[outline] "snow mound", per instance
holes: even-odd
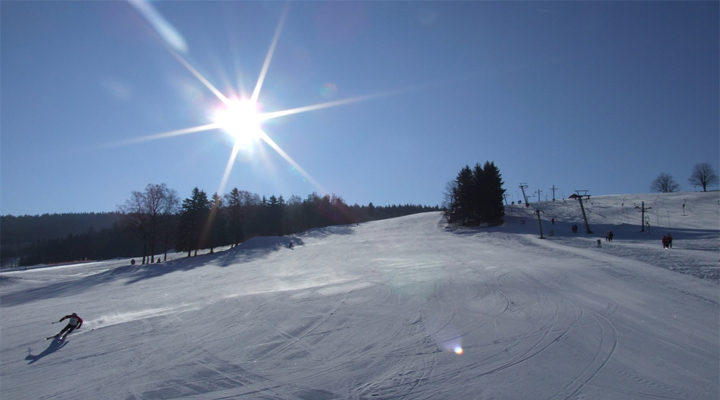
[[[244,242],[234,249],[237,251],[253,250],[264,249],[275,249],[283,247],[289,247],[290,243],[297,244],[298,239],[296,239],[289,237],[270,236],[264,237],[256,236]]]
[[[16,277],[10,277],[2,275],[0,275],[0,287],[13,285],[14,284],[18,283],[22,278]]]

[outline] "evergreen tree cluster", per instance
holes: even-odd
[[[68,235],[76,235],[88,232],[91,228],[97,230],[109,228],[121,220],[121,214],[117,212],[106,212],[104,213],[69,213],[59,214],[25,215],[18,216],[6,215],[0,217],[0,236],[3,246],[27,244],[37,240],[41,240],[53,238],[62,238]]]
[[[50,264],[86,260],[97,260],[124,257],[128,254],[139,254],[141,250],[141,244],[135,241],[129,232],[116,225],[114,227],[97,230],[91,228],[87,232],[79,234],[69,234],[64,237],[39,240],[20,246],[13,246],[8,249],[4,249],[2,253],[2,267],[28,266],[40,264]]]
[[[193,189],[188,198],[181,200],[177,192],[162,184],[149,184],[144,191],[133,191],[129,199],[119,206],[117,212],[100,214],[57,214],[38,216],[2,216],[2,267],[8,267],[67,262],[87,259],[98,260],[142,255],[142,263],[154,263],[166,258],[168,252],[173,250],[185,252],[190,256],[201,250],[224,246],[235,246],[255,236],[280,236],[332,225],[346,225],[430,211],[440,210],[437,206],[405,205],[375,206],[371,203],[366,206],[347,205],[343,199],[333,194],[323,196],[313,193],[304,198],[293,195],[287,200],[280,196],[265,197],[235,188],[222,197],[217,194],[209,197],[207,193],[197,188]]]
[[[188,256],[196,255],[198,250],[226,246],[235,246],[255,236],[280,236],[302,232],[314,228],[336,225],[346,225],[422,212],[439,210],[440,208],[416,205],[377,207],[371,203],[367,206],[347,205],[343,199],[334,194],[321,196],[313,192],[304,199],[293,195],[286,201],[282,195],[266,197],[234,188],[222,198],[215,194],[210,200],[204,191],[195,188],[190,197],[184,200],[178,219],[176,250],[188,252]]]
[[[483,166],[476,164],[472,169],[467,165],[461,169],[454,181],[449,182],[445,194],[445,207],[447,219],[451,223],[458,223],[465,226],[474,226],[484,222],[492,225],[501,224],[504,216],[504,191],[500,172],[493,162],[487,161]]]
[[[123,215],[117,212],[106,213],[75,213],[11,216],[7,215],[0,217],[0,260],[2,267],[16,266],[22,261],[22,265],[32,265],[47,262],[44,260],[77,260],[77,254],[81,254],[85,257],[94,257],[100,253],[105,258],[112,258],[124,253],[128,254],[129,249],[122,248],[122,244],[127,242],[128,235],[117,226]],[[106,251],[105,243],[121,243],[116,249],[119,253]]]

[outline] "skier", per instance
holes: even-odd
[[[62,330],[59,334],[55,335],[55,338],[63,339],[73,331],[80,328],[83,324],[83,320],[75,313],[70,314],[72,315],[67,315],[62,318],[57,322],[61,322],[66,319],[69,319],[68,325],[62,329]]]

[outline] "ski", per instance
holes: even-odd
[[[55,339],[56,338],[60,340],[64,340],[68,335],[68,334],[63,335],[65,336],[60,336],[60,334],[57,334],[57,335],[46,337],[45,340]],[[89,332],[94,331],[94,328],[87,331],[82,331],[82,332],[78,329],[77,329],[74,331],[80,333],[85,332]]]

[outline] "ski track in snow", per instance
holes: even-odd
[[[3,399],[58,399],[97,398],[134,400],[191,399],[529,399],[685,399],[718,398],[720,369],[717,263],[720,213],[716,193],[686,193],[675,195],[598,196],[587,207],[596,235],[569,234],[569,225],[579,223],[577,202],[540,203],[530,208],[509,206],[506,225],[493,228],[449,228],[435,212],[390,220],[314,230],[288,238],[264,238],[228,251],[149,266],[128,267],[128,260],[2,273],[0,300],[3,322],[0,326],[0,394]],[[661,211],[652,217],[661,222],[666,209],[670,225],[648,236],[629,224],[631,206],[641,198]],[[41,340],[65,326],[47,323],[75,310],[85,319],[84,326],[60,343]],[[669,229],[677,238],[674,250],[660,249],[657,235]],[[540,240],[534,208],[543,208],[546,239]],[[616,241],[594,243],[612,228]],[[290,240],[300,243],[291,251],[281,246]],[[688,199],[683,216],[677,203]]]

